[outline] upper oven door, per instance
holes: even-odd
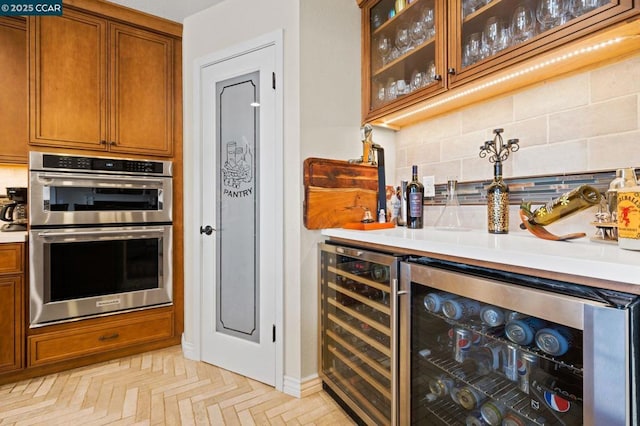
[[[170,223],[172,219],[172,179],[168,177],[155,177],[139,176],[30,171],[29,211],[30,223],[34,226],[99,224],[162,223]]]

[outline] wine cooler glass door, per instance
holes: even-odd
[[[602,326],[591,322],[612,315],[610,319],[623,325],[614,329],[627,330],[628,318],[623,310],[606,307],[603,303],[534,289],[508,283],[430,267],[402,263],[401,271],[404,287],[406,274],[410,277],[410,310],[402,314],[410,328],[410,349],[401,360],[409,364],[409,384],[403,388],[410,396],[410,418],[412,424],[446,425],[463,424],[514,425],[574,425],[591,424],[594,407],[607,412],[610,408],[588,391],[599,378],[596,370],[611,372],[605,379],[618,395],[621,407],[610,418],[625,418],[625,385],[628,381],[628,372],[624,368],[627,348],[624,333],[611,332],[621,338],[599,347],[612,353],[604,357],[594,357],[593,328]]]

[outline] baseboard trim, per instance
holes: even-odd
[[[184,333],[183,332],[181,341],[182,351],[185,358],[196,361],[200,361],[200,357],[196,347],[193,343],[186,341]]]
[[[322,380],[315,374],[302,379],[299,379],[286,376],[284,378],[283,392],[294,397],[301,398],[311,395],[322,390]]]

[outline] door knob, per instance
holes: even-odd
[[[208,225],[204,226],[206,227],[200,226],[200,233],[202,234],[211,235],[213,231],[215,231],[216,230],[212,227]]]

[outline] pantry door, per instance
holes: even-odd
[[[271,45],[213,63],[201,69],[202,113],[202,222],[213,229],[202,229],[202,297],[201,308],[202,360],[270,385],[276,385],[276,296],[281,277],[279,270],[281,230],[281,208],[277,205],[282,185],[278,180],[281,172],[275,165],[279,164],[275,120],[276,102],[275,47]]]

